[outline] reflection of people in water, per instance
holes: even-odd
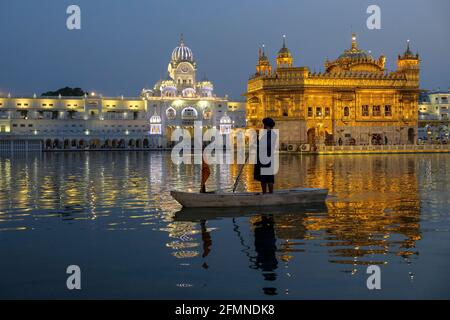
[[[262,270],[265,281],[275,281],[278,275],[274,272],[278,266],[278,261],[276,255],[276,239],[274,227],[273,215],[262,215],[260,220],[253,224],[255,228],[254,230],[256,259],[254,261],[254,268]],[[270,295],[276,295],[277,293],[276,288],[272,287],[263,288],[265,294]]]
[[[208,256],[210,252],[210,248],[212,244],[212,241],[210,233],[207,229],[206,222],[206,220],[201,220],[200,224],[201,228],[201,232],[203,247],[203,251],[202,258],[204,258]],[[205,261],[202,266],[202,267],[206,269],[210,267],[208,265]]]

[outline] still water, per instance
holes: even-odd
[[[224,213],[219,210],[179,212],[180,207],[168,194],[171,189],[198,190],[200,182],[199,166],[176,166],[170,160],[170,153],[123,152],[49,153],[0,158],[0,298],[133,298],[212,299],[407,298],[450,298],[450,154],[396,155],[304,156],[282,155],[276,188],[285,188],[302,186],[328,188],[331,195],[324,206],[288,209],[271,212],[238,210]],[[207,189],[230,189],[238,172],[239,166],[213,166]],[[82,290],[69,291],[66,287],[66,268],[70,265],[80,265],[82,276]],[[381,290],[367,290],[367,265],[378,265],[381,269]],[[254,190],[259,187],[252,180],[252,169],[245,168],[240,190]]]

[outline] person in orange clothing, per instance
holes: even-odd
[[[201,184],[200,193],[206,193],[206,182],[210,175],[210,170],[209,166],[206,162],[203,153],[202,155],[202,164],[201,173],[202,175],[201,180]]]

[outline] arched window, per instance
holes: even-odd
[[[197,113],[196,109],[192,107],[185,107],[187,108],[183,109],[181,116],[182,116],[182,119],[189,120],[193,120],[197,119],[198,114]]]
[[[174,108],[170,107],[166,110],[166,115],[169,120],[174,120],[176,117],[176,110]]]
[[[350,112],[349,107],[344,107],[344,117],[349,117],[350,116]]]
[[[232,121],[230,117],[225,113],[225,115],[221,117],[220,122],[220,133],[226,135],[230,134],[231,132],[231,127]]]
[[[203,112],[203,118],[206,120],[210,120],[212,117],[212,112],[210,108],[206,108]]]

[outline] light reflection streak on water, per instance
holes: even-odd
[[[307,249],[307,243],[317,243],[321,249],[327,251],[329,263],[346,265],[345,272],[356,273],[359,265],[385,264],[397,257],[406,263],[410,263],[420,255],[415,244],[423,238],[420,224],[423,219],[431,221],[443,219],[438,210],[421,211],[423,206],[433,209],[449,206],[449,198],[444,194],[449,182],[449,155],[373,155],[369,156],[330,156],[316,157],[281,156],[280,172],[277,178],[277,188],[287,188],[300,186],[328,188],[333,197],[328,200],[326,212],[309,212],[301,216],[290,214],[275,216],[267,224],[263,232],[273,232],[276,242],[272,258],[286,265]],[[197,190],[200,183],[200,167],[195,165],[173,165],[169,153],[120,152],[116,153],[50,153],[22,158],[0,158],[0,189],[0,232],[26,231],[45,227],[46,219],[59,219],[63,222],[97,220],[97,226],[112,231],[130,231],[147,228],[152,232],[163,232],[167,234],[166,246],[174,257],[192,259],[200,256],[207,246],[204,240],[222,230],[204,228],[196,221],[174,222],[174,214],[181,208],[169,195],[170,189]],[[213,166],[207,188],[212,189],[231,189],[240,166]],[[238,219],[241,223],[249,227],[246,241],[251,266],[258,268],[258,251],[252,244],[261,227],[261,214]],[[238,190],[259,190],[252,178],[252,167],[246,166]]]

